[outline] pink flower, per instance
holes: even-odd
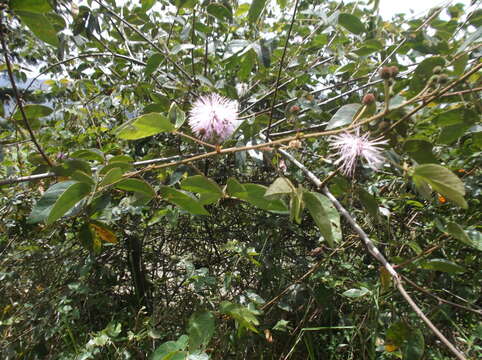
[[[332,137],[330,146],[337,151],[338,158],[335,162],[336,165],[341,164],[340,170],[344,175],[353,176],[357,159],[357,158],[362,157],[367,163],[367,165],[375,171],[379,169],[383,162],[383,158],[381,154],[382,149],[377,146],[382,145],[387,143],[387,140],[381,140],[381,138],[373,140],[368,140],[369,134],[359,135],[359,129],[357,129],[354,134],[346,133]]]
[[[195,101],[189,114],[189,124],[192,130],[197,136],[203,140],[216,143],[220,143],[227,139],[235,131],[238,115],[238,103],[214,93],[201,97]]]

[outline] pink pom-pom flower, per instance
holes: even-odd
[[[238,105],[237,101],[231,100],[214,93],[201,97],[195,101],[189,113],[189,124],[193,132],[202,140],[219,144],[231,136],[236,128],[238,117]]]
[[[369,140],[369,134],[359,135],[359,128],[353,133],[345,133],[332,137],[330,141],[330,147],[337,151],[338,158],[335,162],[336,165],[340,165],[340,170],[344,175],[353,176],[355,169],[357,159],[360,157],[364,159],[369,167],[374,170],[378,170],[385,160],[381,154],[382,149],[378,146],[387,144],[387,140],[381,140],[381,138],[373,140]]]

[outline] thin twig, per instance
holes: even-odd
[[[194,79],[175,61],[170,58],[167,51],[162,49],[153,41],[144,35],[145,34],[121,17],[108,7],[100,2],[99,0],[93,0],[97,3],[108,12],[128,27],[132,30],[162,54],[163,54],[166,60],[178,70],[185,77],[192,83],[194,83]]]
[[[404,281],[405,281],[419,291],[427,295],[436,299],[440,302],[448,304],[468,311],[476,314],[480,316],[482,316],[482,310],[474,309],[442,298],[434,294],[433,294],[428,290],[420,286],[406,277],[402,275],[401,276]]]
[[[203,159],[220,154],[224,154],[257,149],[271,151],[273,147],[284,143],[288,143],[293,140],[297,140],[338,134],[352,129],[355,126],[352,124],[346,127],[334,130],[324,131],[305,134],[302,133],[292,136],[259,144],[246,146],[228,148],[201,154],[194,154],[189,155],[184,159],[158,165],[152,165],[170,160],[164,159],[159,159],[149,160],[151,165],[138,171],[125,174],[124,177],[131,177],[147,171],[168,167],[184,164]],[[403,117],[400,121],[412,115],[425,106],[431,101],[447,92],[454,86],[472,74],[476,72],[482,67],[482,63],[465,73],[460,79],[455,80],[430,98],[430,101],[425,101],[422,105],[417,107],[408,114],[408,116]],[[388,115],[384,112],[380,112],[355,125],[361,126]],[[30,181],[29,177],[23,177],[21,178],[13,178],[4,180],[0,180],[0,185],[16,183],[21,182]],[[423,99],[413,98],[400,105],[392,108],[391,111],[395,111],[405,107]],[[53,175],[45,174],[40,174],[37,176],[50,177]],[[181,158],[184,156],[178,156],[174,158]]]
[[[400,293],[416,313],[436,335],[450,350],[459,360],[467,360],[465,356],[450,342],[426,316],[406,291],[401,281],[400,277],[393,267],[386,259],[370,239],[369,237],[337,199],[333,196],[326,186],[322,188],[322,192],[326,195],[340,213],[360,237],[364,243],[368,251],[375,259],[379,261],[390,274],[394,281],[396,286]],[[289,160],[302,170],[313,183],[318,187],[321,185],[321,180],[316,177],[312,172],[290,154],[284,150],[280,149],[279,151],[285,158]]]
[[[11,63],[9,57],[9,53],[6,42],[4,37],[6,29],[3,24],[0,17],[0,37],[6,65],[11,85],[15,96],[16,102],[21,114],[24,124],[28,131],[31,139],[38,151],[42,157],[50,167],[53,167],[53,163],[46,154],[37,140],[35,135],[30,124],[24,109],[20,95],[16,85]]]
[[[194,137],[179,131],[175,130],[172,134],[176,134],[191,140],[202,145],[215,149],[216,149],[216,146],[209,143],[203,141]]]
[[[390,53],[377,67],[372,73],[368,81],[371,81],[373,78],[392,56],[404,45],[408,38],[404,37],[398,44]],[[414,33],[417,33],[431,22],[435,17],[439,15],[443,8],[441,8],[437,11],[436,11],[417,28],[414,31]]]
[[[295,19],[298,7],[299,1],[300,0],[296,0],[291,21],[289,29],[287,34],[285,43],[282,55],[279,66],[278,74],[274,91],[273,97],[270,114],[268,127],[266,135],[267,139],[269,139],[269,135],[270,133],[273,115],[274,107],[275,107],[278,88],[280,81],[282,70],[283,72],[284,59],[286,55],[287,48],[289,41],[292,29]]]

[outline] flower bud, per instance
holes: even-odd
[[[380,77],[385,80],[386,80],[390,79],[391,75],[391,69],[389,67],[385,66],[380,69]]]
[[[292,113],[298,113],[300,111],[300,107],[297,105],[293,105],[289,108],[289,112]]]
[[[398,75],[399,71],[399,68],[396,66],[391,66],[390,69],[391,77],[394,78]]]
[[[370,93],[368,93],[363,97],[362,102],[364,105],[370,105],[374,103],[375,102],[375,98],[374,94]]]
[[[446,84],[449,80],[449,78],[447,74],[443,73],[439,75],[438,82],[441,84]]]

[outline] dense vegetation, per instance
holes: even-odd
[[[400,14],[389,21],[378,16],[378,0],[361,1],[263,0],[150,0],[134,1],[96,0],[6,0],[0,1],[3,85],[0,136],[0,352],[1,359],[409,359],[475,359],[482,352],[481,261],[481,152],[482,148],[481,55],[482,10],[453,3],[417,17]],[[192,105],[216,93],[230,100],[218,106],[226,116],[233,114],[223,106],[240,106],[235,132],[193,127],[194,122],[218,118],[202,108],[195,117]]]

